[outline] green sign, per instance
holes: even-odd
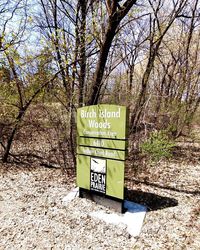
[[[124,197],[124,163],[123,161],[119,161],[107,159],[106,162],[106,178],[105,183],[106,181],[105,193],[101,188],[97,188],[101,186],[98,184],[102,184],[102,180],[100,180],[96,181],[97,185],[95,190],[93,187],[92,180],[94,179],[91,173],[95,172],[95,171],[91,170],[91,162],[92,158],[89,156],[78,155],[77,158],[77,183],[79,187],[89,190],[92,190],[97,191],[101,193],[104,193],[109,196],[114,197],[121,199],[125,198]],[[101,171],[96,171],[98,175]],[[94,158],[95,160],[99,158]]]
[[[125,150],[123,149],[127,148],[127,140],[114,140],[108,139],[96,138],[78,137],[77,141],[79,146],[91,146],[95,148],[106,148],[120,150]]]
[[[96,148],[89,147],[85,146],[78,146],[77,151],[78,154],[93,156],[106,158],[111,159],[121,160],[125,160],[126,153],[125,150],[120,150],[122,151],[112,149]]]
[[[101,105],[89,106],[78,109],[77,114],[77,120],[78,136],[91,137],[95,138],[120,139],[125,140],[127,137],[127,130],[126,125],[127,115],[127,111],[126,107],[122,106],[112,105],[107,105],[103,104]]]
[[[127,150],[127,118],[128,120],[127,108],[123,106],[102,104],[100,105],[90,106],[79,108],[77,112],[77,129],[78,133],[77,144],[77,185],[82,188],[93,191],[105,194],[106,195],[117,198],[122,199],[124,198],[124,175],[125,161]]]

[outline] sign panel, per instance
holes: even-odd
[[[127,140],[116,140],[108,139],[96,138],[78,137],[77,142],[78,145],[83,146],[91,146],[95,148],[97,147],[98,148],[114,149],[117,150],[125,150],[123,149],[127,148]]]
[[[102,179],[98,181],[96,175],[95,180],[93,176],[95,175],[91,176],[91,172],[95,172],[93,167],[93,170],[91,170],[91,159],[94,157],[79,155],[77,157],[77,186],[88,190],[91,190],[103,193],[109,196],[121,199],[125,198],[124,197],[124,163],[123,161],[111,160],[110,159],[106,160],[105,179],[106,186],[105,189],[105,193],[104,193],[103,189],[99,190],[101,188],[94,185],[103,184],[104,186],[104,182]],[[94,181],[94,182],[99,184],[92,184],[90,183],[94,180]],[[99,173],[97,169],[96,168],[96,172]],[[100,188],[98,190],[95,188],[99,188],[98,187]],[[95,160],[98,158],[94,158]],[[103,172],[102,175],[104,174]]]
[[[97,105],[79,108],[77,112],[77,129],[78,133],[77,144],[77,185],[82,188],[100,193],[123,200],[124,196],[124,173],[125,161],[127,150],[127,120],[128,116],[126,107],[122,106],[101,104],[103,105]]]
[[[127,114],[127,110],[125,106],[109,105],[103,104],[101,105],[97,105],[84,107],[77,110],[77,122],[78,136],[100,138],[123,139],[125,140],[127,136],[127,130],[126,126]]]
[[[126,153],[125,151],[121,151],[112,149],[96,148],[89,147],[85,146],[78,146],[77,149],[77,153],[80,154],[93,156],[106,158],[111,159],[121,160],[125,160]]]

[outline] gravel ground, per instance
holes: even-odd
[[[21,168],[6,166],[5,165],[0,168],[1,175],[0,190],[0,219],[1,223],[0,228],[0,249],[77,249],[130,249],[134,240],[130,238],[123,226],[117,227],[105,223],[97,219],[93,219],[88,214],[93,211],[103,209],[103,208],[90,201],[83,199],[76,198],[66,206],[61,201],[74,186],[73,181],[69,181],[69,178],[63,176],[60,170],[52,170],[45,168],[38,168],[26,170]]]
[[[25,249],[36,249],[40,250],[47,249],[136,249],[172,249],[177,250],[181,249],[196,250],[200,249],[200,179],[199,150],[197,150],[195,156],[195,162],[174,162],[160,163],[154,166],[142,173],[135,174],[127,173],[126,183],[128,188],[126,193],[126,197],[141,204],[144,204],[150,209],[146,215],[143,227],[140,236],[135,238],[130,236],[123,225],[119,227],[105,223],[97,219],[90,217],[90,212],[97,210],[106,209],[88,200],[76,198],[65,207],[61,200],[67,195],[69,191],[75,187],[74,178],[66,176],[60,169],[51,169],[43,167],[34,167],[28,168],[5,164],[0,164],[0,250],[8,249],[12,250]]]

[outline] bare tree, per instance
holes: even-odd
[[[169,20],[164,20],[164,24],[163,21],[159,17],[159,13],[162,8],[163,4],[163,1],[161,0],[155,3],[154,2],[149,0],[150,1],[148,1],[152,9],[152,14],[150,14],[149,19],[150,26],[149,43],[149,54],[146,68],[143,75],[141,85],[141,89],[138,97],[136,103],[135,107],[131,116],[131,131],[135,131],[139,122],[141,115],[145,105],[147,88],[148,87],[149,79],[151,73],[154,67],[154,63],[159,51],[160,47],[165,36],[177,17],[180,15],[183,9],[186,5],[188,1],[187,0],[183,1],[179,1],[173,2],[172,10],[168,17]]]
[[[0,4],[0,52],[2,52],[10,48],[14,45],[20,44],[24,39],[24,34],[27,21],[27,0],[19,0],[7,1],[3,0]],[[13,23],[15,22],[16,18],[17,15],[19,19],[20,18],[19,24],[18,25],[14,27]]]
[[[158,115],[162,105],[164,105],[166,112],[170,113],[170,118],[169,120],[170,124],[164,124],[172,127],[171,131],[175,137],[177,137],[182,134],[183,130],[186,126],[191,124],[192,118],[199,104],[199,97],[198,92],[199,86],[198,81],[199,83],[199,58],[198,54],[199,44],[199,34],[198,7],[199,0],[189,5],[188,16],[180,15],[180,19],[176,28],[177,32],[176,37],[180,32],[178,44],[176,39],[176,46],[170,46],[166,41],[164,46],[169,52],[164,61],[160,55],[159,57],[159,62],[163,69],[163,78],[162,83],[159,88],[160,92],[157,102],[157,107],[156,112]]]
[[[99,100],[101,88],[102,88],[102,80],[110,48],[111,48],[112,42],[116,34],[116,32],[122,19],[124,18],[132,7],[137,1],[138,0],[128,0],[121,6],[120,6],[118,1],[117,0],[113,0],[111,1],[107,1],[107,9],[109,17],[108,18],[108,22],[103,42],[100,49],[100,52],[95,72],[94,81],[92,88],[92,90],[87,104],[91,105],[93,104],[97,104]]]

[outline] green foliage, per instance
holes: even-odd
[[[169,138],[164,130],[160,130],[162,131],[155,131],[151,133],[150,134],[149,138],[141,145],[142,152],[148,155],[152,160],[157,161],[163,158],[170,158],[172,155],[172,151],[175,145],[175,143],[171,140]]]
[[[17,114],[18,109],[15,106],[7,104],[0,102],[0,123],[7,124],[11,124],[15,122],[15,118]]]
[[[0,84],[5,83],[9,83],[11,80],[11,76],[10,71],[5,65],[4,66],[2,62],[0,62]]]

